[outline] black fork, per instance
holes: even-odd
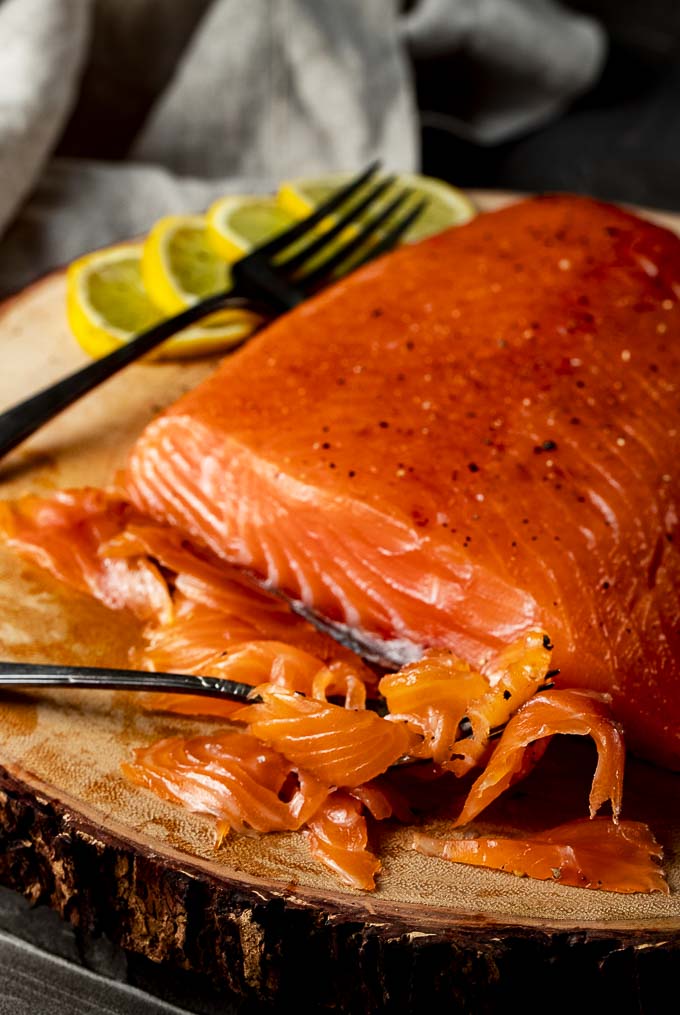
[[[184,694],[225,700],[243,704],[259,703],[261,699],[252,685],[224,678],[196,675],[68,665],[23,663],[0,661],[0,694],[5,690],[60,688],[127,691]],[[382,697],[367,699],[365,707],[383,717],[388,714],[387,701]],[[458,737],[462,739],[470,738],[473,732],[470,720],[464,716],[459,725]],[[536,687],[536,693],[553,689],[553,679],[560,670],[551,670],[546,675],[544,683]],[[490,730],[489,738],[496,739],[502,735],[505,726],[501,725]],[[404,758],[401,763],[416,759]]]
[[[308,216],[247,255],[232,267],[232,287],[198,302],[178,314],[159,323],[112,352],[0,414],[0,457],[5,455],[62,411],[129,364],[139,359],[173,335],[216,311],[235,305],[248,305],[270,319],[288,311],[331,282],[392,248],[426,207],[426,199],[413,203],[411,190],[403,188],[385,205],[375,211],[376,205],[394,183],[392,178],[377,180],[379,166],[376,162],[335,192]],[[318,228],[333,212],[339,212],[328,228]],[[354,223],[359,223],[350,235],[349,227]]]

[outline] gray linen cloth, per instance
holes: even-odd
[[[272,189],[280,178],[360,167],[377,155],[393,170],[418,169],[418,121],[411,59],[470,60],[489,86],[467,120],[448,116],[445,127],[481,143],[492,144],[542,124],[592,83],[601,68],[605,46],[602,30],[592,21],[549,0],[0,0],[0,294],[13,291],[43,272],[87,250],[143,232],[161,214],[202,209],[221,193]],[[108,128],[112,139],[133,127],[122,158],[106,160]],[[77,158],[54,155],[65,128],[67,141],[78,130]],[[88,151],[88,137],[100,140]]]

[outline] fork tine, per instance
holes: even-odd
[[[395,176],[388,176],[387,178],[375,184],[361,201],[353,205],[328,228],[314,240],[295,254],[276,263],[278,268],[282,268],[288,271],[292,271],[307,261],[326,246],[328,242],[340,233],[363,212],[378,200],[395,182]]]
[[[429,202],[425,197],[414,208],[408,215],[398,221],[381,239],[376,245],[371,247],[362,258],[353,264],[352,271],[369,262],[382,254],[387,252],[394,247],[402,236],[423,211]]]
[[[366,183],[373,177],[380,167],[380,160],[375,160],[363,171],[343,187],[337,190],[325,201],[320,204],[312,213],[290,228],[274,237],[268,242],[260,246],[243,260],[266,258],[270,258],[283,250],[297,240],[305,236],[309,231],[360,189]]]
[[[360,249],[382,224],[388,220],[398,209],[402,207],[411,195],[411,190],[400,192],[378,215],[370,219],[363,227],[359,233],[328,256],[314,269],[296,278],[296,285],[306,291],[312,290],[326,279],[331,272],[349,258],[351,254]]]

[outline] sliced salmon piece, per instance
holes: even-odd
[[[530,838],[516,837],[482,836],[474,838],[436,838],[418,831],[413,833],[412,848],[428,856],[506,871],[516,875],[557,882],[562,885],[622,893],[645,892],[669,893],[669,887],[659,863],[664,853],[646,824],[632,821],[622,821],[616,824],[607,817],[591,819],[579,819]]]
[[[207,657],[196,671],[206,676],[220,677],[255,686],[269,681],[287,690],[311,695],[315,679],[319,673],[326,670],[320,660],[294,647],[281,642],[252,640],[234,644],[231,648]],[[152,692],[143,696],[142,705],[148,709],[191,715],[207,715],[228,718],[243,707],[243,703],[226,699],[180,694]]]
[[[625,757],[625,748],[620,728],[613,718],[607,697],[596,692],[576,689],[545,692],[523,704],[508,723],[485,769],[475,782],[455,823],[458,827],[471,821],[506,789],[527,773],[527,750],[536,742],[545,742],[555,734],[587,735],[593,737],[598,753],[598,760],[589,798],[591,818],[608,799],[611,803],[614,822],[618,821],[621,808]],[[532,768],[536,759],[529,754],[528,759]]]
[[[251,829],[261,832],[299,829],[319,807],[328,794],[328,788],[307,773],[297,770],[281,756],[254,737],[242,732],[216,731],[213,735],[188,738],[168,738],[134,752],[134,761],[122,765],[123,774],[135,784],[151,790],[162,798],[181,804],[190,811],[211,815],[218,819],[218,829],[222,835],[229,829],[240,831]]]
[[[91,595],[112,609],[129,609],[141,619],[168,623],[172,616],[172,603],[167,584],[156,563],[144,555],[131,555],[123,559],[106,559],[100,552],[103,546],[139,515],[125,498],[113,491],[86,488],[81,490],[60,491],[48,498],[26,496],[14,502],[0,503],[0,533],[7,544],[33,563],[46,570],[68,586]]]
[[[391,722],[369,711],[349,709],[297,695],[268,684],[257,688],[263,703],[246,706],[235,715],[236,720],[248,724],[249,732],[282,753],[292,762],[331,786],[347,788],[357,787],[377,777],[401,757],[412,753],[420,739],[402,722]]]
[[[496,656],[491,670],[485,674],[479,673],[448,650],[428,650],[420,660],[382,677],[379,687],[393,716],[400,715],[419,731],[424,739],[417,756],[427,758],[462,776],[480,762],[488,750],[490,731],[505,724],[513,713],[536,692],[546,679],[550,663],[549,640],[542,632],[530,632]],[[468,729],[460,730],[464,720]]]
[[[418,658],[425,648],[446,647],[481,671],[497,651],[533,629],[550,631],[563,687],[575,685],[608,693],[634,751],[680,769],[680,558],[677,547],[680,500],[680,357],[680,239],[622,210],[583,198],[563,196],[526,200],[378,260],[276,322],[147,428],[130,456],[126,484],[138,508],[178,528],[222,558],[244,566],[306,608],[399,664]]]
[[[375,877],[381,869],[381,862],[368,850],[368,831],[362,803],[345,791],[337,790],[330,794],[308,823],[306,833],[312,855],[335,873],[344,884],[357,889],[372,890],[375,886]]]
[[[233,646],[261,637],[261,633],[255,625],[249,624],[246,617],[242,615],[238,618],[230,616],[228,622],[223,613],[195,603],[177,593],[172,597],[175,609],[172,622],[164,625],[148,624],[144,631],[144,647],[135,656],[133,662],[138,668],[164,672],[202,673],[209,662]]]
[[[192,601],[176,591],[173,595],[174,616],[168,624],[148,624],[144,630],[144,647],[134,655],[134,662],[140,668],[163,672],[179,672],[221,675],[256,684],[269,680],[263,669],[266,651],[261,648],[264,642],[281,646],[283,673],[312,671],[335,688],[329,693],[351,693],[353,707],[360,707],[365,699],[367,686],[374,694],[378,681],[376,675],[353,653],[327,635],[317,631],[305,620],[290,611],[287,622],[282,615],[274,615],[272,623],[246,600],[240,610],[228,614]],[[241,676],[234,669],[237,658],[244,664]],[[261,646],[248,651],[247,659],[242,655],[245,645]],[[308,686],[304,681],[298,689]]]
[[[419,757],[430,757],[439,765],[450,759],[460,735],[459,726],[466,716],[469,704],[483,696],[490,689],[484,676],[447,650],[429,650],[420,661],[408,664],[393,674],[388,674],[381,679],[379,689],[386,699],[391,714],[401,717],[422,734],[423,741],[417,752]]]

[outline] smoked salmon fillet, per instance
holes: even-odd
[[[680,768],[680,561],[676,539],[680,492],[680,310],[680,239],[622,210],[584,198],[559,196],[527,200],[379,259],[277,321],[148,427],[129,457],[126,488],[139,510],[179,529],[224,559],[236,563],[374,653],[400,664],[419,657],[424,648],[444,647],[481,669],[506,645],[532,629],[547,630],[554,642],[560,685],[609,693],[631,749],[670,768]]]

